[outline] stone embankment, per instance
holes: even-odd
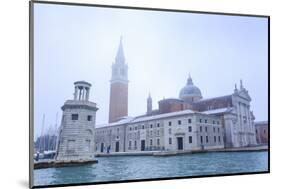
[[[98,160],[92,159],[94,160],[87,160],[65,161],[57,161],[53,160],[45,161],[34,162],[34,169],[52,168],[63,167],[75,166],[79,166],[87,164],[91,164],[98,163]]]

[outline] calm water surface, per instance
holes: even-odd
[[[97,158],[99,162],[97,164],[87,165],[76,167],[53,168],[34,170],[34,185],[37,186],[42,185],[63,184],[80,183],[106,181],[127,180],[156,178],[167,177],[192,176],[221,174],[234,173],[253,172],[268,171],[268,152],[227,152],[225,153],[211,153],[191,154],[185,155],[164,157],[142,156],[131,156],[109,157],[101,157]]]

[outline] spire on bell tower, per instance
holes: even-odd
[[[115,63],[118,64],[125,64],[125,59],[123,47],[122,41],[123,37],[121,36],[120,35],[120,40],[118,49],[115,59]]]
[[[112,66],[112,72],[111,83],[117,82],[128,83],[128,67],[125,61],[125,59],[123,47],[123,39],[121,35],[119,45],[115,59],[115,61]]]

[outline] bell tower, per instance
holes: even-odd
[[[112,65],[112,74],[110,82],[110,93],[109,114],[109,123],[117,121],[122,117],[127,116],[128,114],[128,67],[126,63],[124,54],[122,41],[122,37],[121,36],[116,58],[115,56],[115,61]]]

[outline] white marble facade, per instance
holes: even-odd
[[[255,117],[254,117],[252,112],[250,109],[250,103],[251,99],[249,95],[247,90],[243,87],[242,81],[240,81],[240,90],[239,90],[235,88],[234,94],[232,96],[232,109],[229,113],[225,113],[224,115],[226,131],[226,135],[230,137],[226,137],[226,146],[231,147],[239,147],[256,145],[257,144],[256,139],[256,135],[255,131],[254,122]]]

